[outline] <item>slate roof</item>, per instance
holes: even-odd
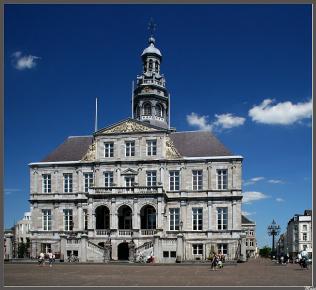
[[[246,216],[242,215],[242,219],[241,223],[244,224],[255,224],[253,221],[249,220]]]
[[[232,156],[233,154],[213,135],[207,131],[193,131],[191,132],[171,132],[170,137],[179,153],[185,157],[195,157],[218,156]],[[49,162],[72,161],[78,161],[82,159],[88,150],[93,141],[93,136],[81,136],[79,137],[73,136],[67,138],[65,142],[58,146],[54,151],[44,158],[41,162]]]
[[[52,152],[42,160],[40,161],[43,162],[48,162],[69,161],[78,161],[82,159],[82,158],[86,153],[90,145],[92,144],[93,138],[92,136],[82,136],[78,137],[68,137],[65,142],[60,145]]]
[[[231,156],[233,155],[213,134],[208,131],[192,131],[190,132],[175,132],[170,134],[170,137],[179,153],[183,156],[188,157],[195,157],[218,156]]]

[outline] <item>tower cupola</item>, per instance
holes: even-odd
[[[135,119],[146,122],[159,127],[165,128],[169,128],[169,94],[166,88],[166,82],[163,74],[161,74],[160,69],[162,59],[162,55],[159,49],[155,47],[155,39],[152,34],[148,40],[149,46],[143,50],[141,57],[143,64],[143,71],[141,75],[137,76],[137,80],[135,88],[133,92],[133,115]]]

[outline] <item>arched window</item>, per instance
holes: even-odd
[[[137,106],[135,112],[136,118],[139,118],[140,116],[140,111],[139,106]]]
[[[147,70],[147,64],[145,62],[144,67],[143,69],[146,74]]]
[[[118,210],[118,225],[119,229],[132,229],[132,211],[130,207],[126,205],[122,205]]]
[[[145,117],[146,116],[150,116],[151,114],[151,104],[147,103],[146,103],[143,108],[144,112]]]
[[[109,209],[105,206],[102,205],[102,206],[97,207],[95,211],[96,221],[96,229],[109,229],[110,227],[110,214]]]
[[[157,72],[158,74],[159,69],[159,65],[157,60],[155,63],[155,72]]]
[[[162,118],[163,116],[162,106],[159,104],[158,103],[155,107],[155,111],[156,115],[157,116]]]
[[[153,67],[153,62],[150,58],[149,63],[149,70],[151,71]]]
[[[141,229],[156,229],[156,211],[154,207],[150,205],[147,205],[143,207],[140,212],[141,224]]]

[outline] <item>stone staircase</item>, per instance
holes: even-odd
[[[87,261],[90,262],[105,262],[104,258],[105,256],[104,248],[101,247],[96,244],[95,244],[90,241],[88,241],[87,252]]]
[[[136,248],[135,251],[135,262],[146,262],[148,256],[153,255],[153,242],[151,241],[147,241],[149,242],[146,242],[142,245]]]

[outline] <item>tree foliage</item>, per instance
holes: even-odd
[[[271,253],[272,249],[270,247],[266,246],[265,246],[259,250],[259,253],[261,257],[269,257],[269,256]]]

